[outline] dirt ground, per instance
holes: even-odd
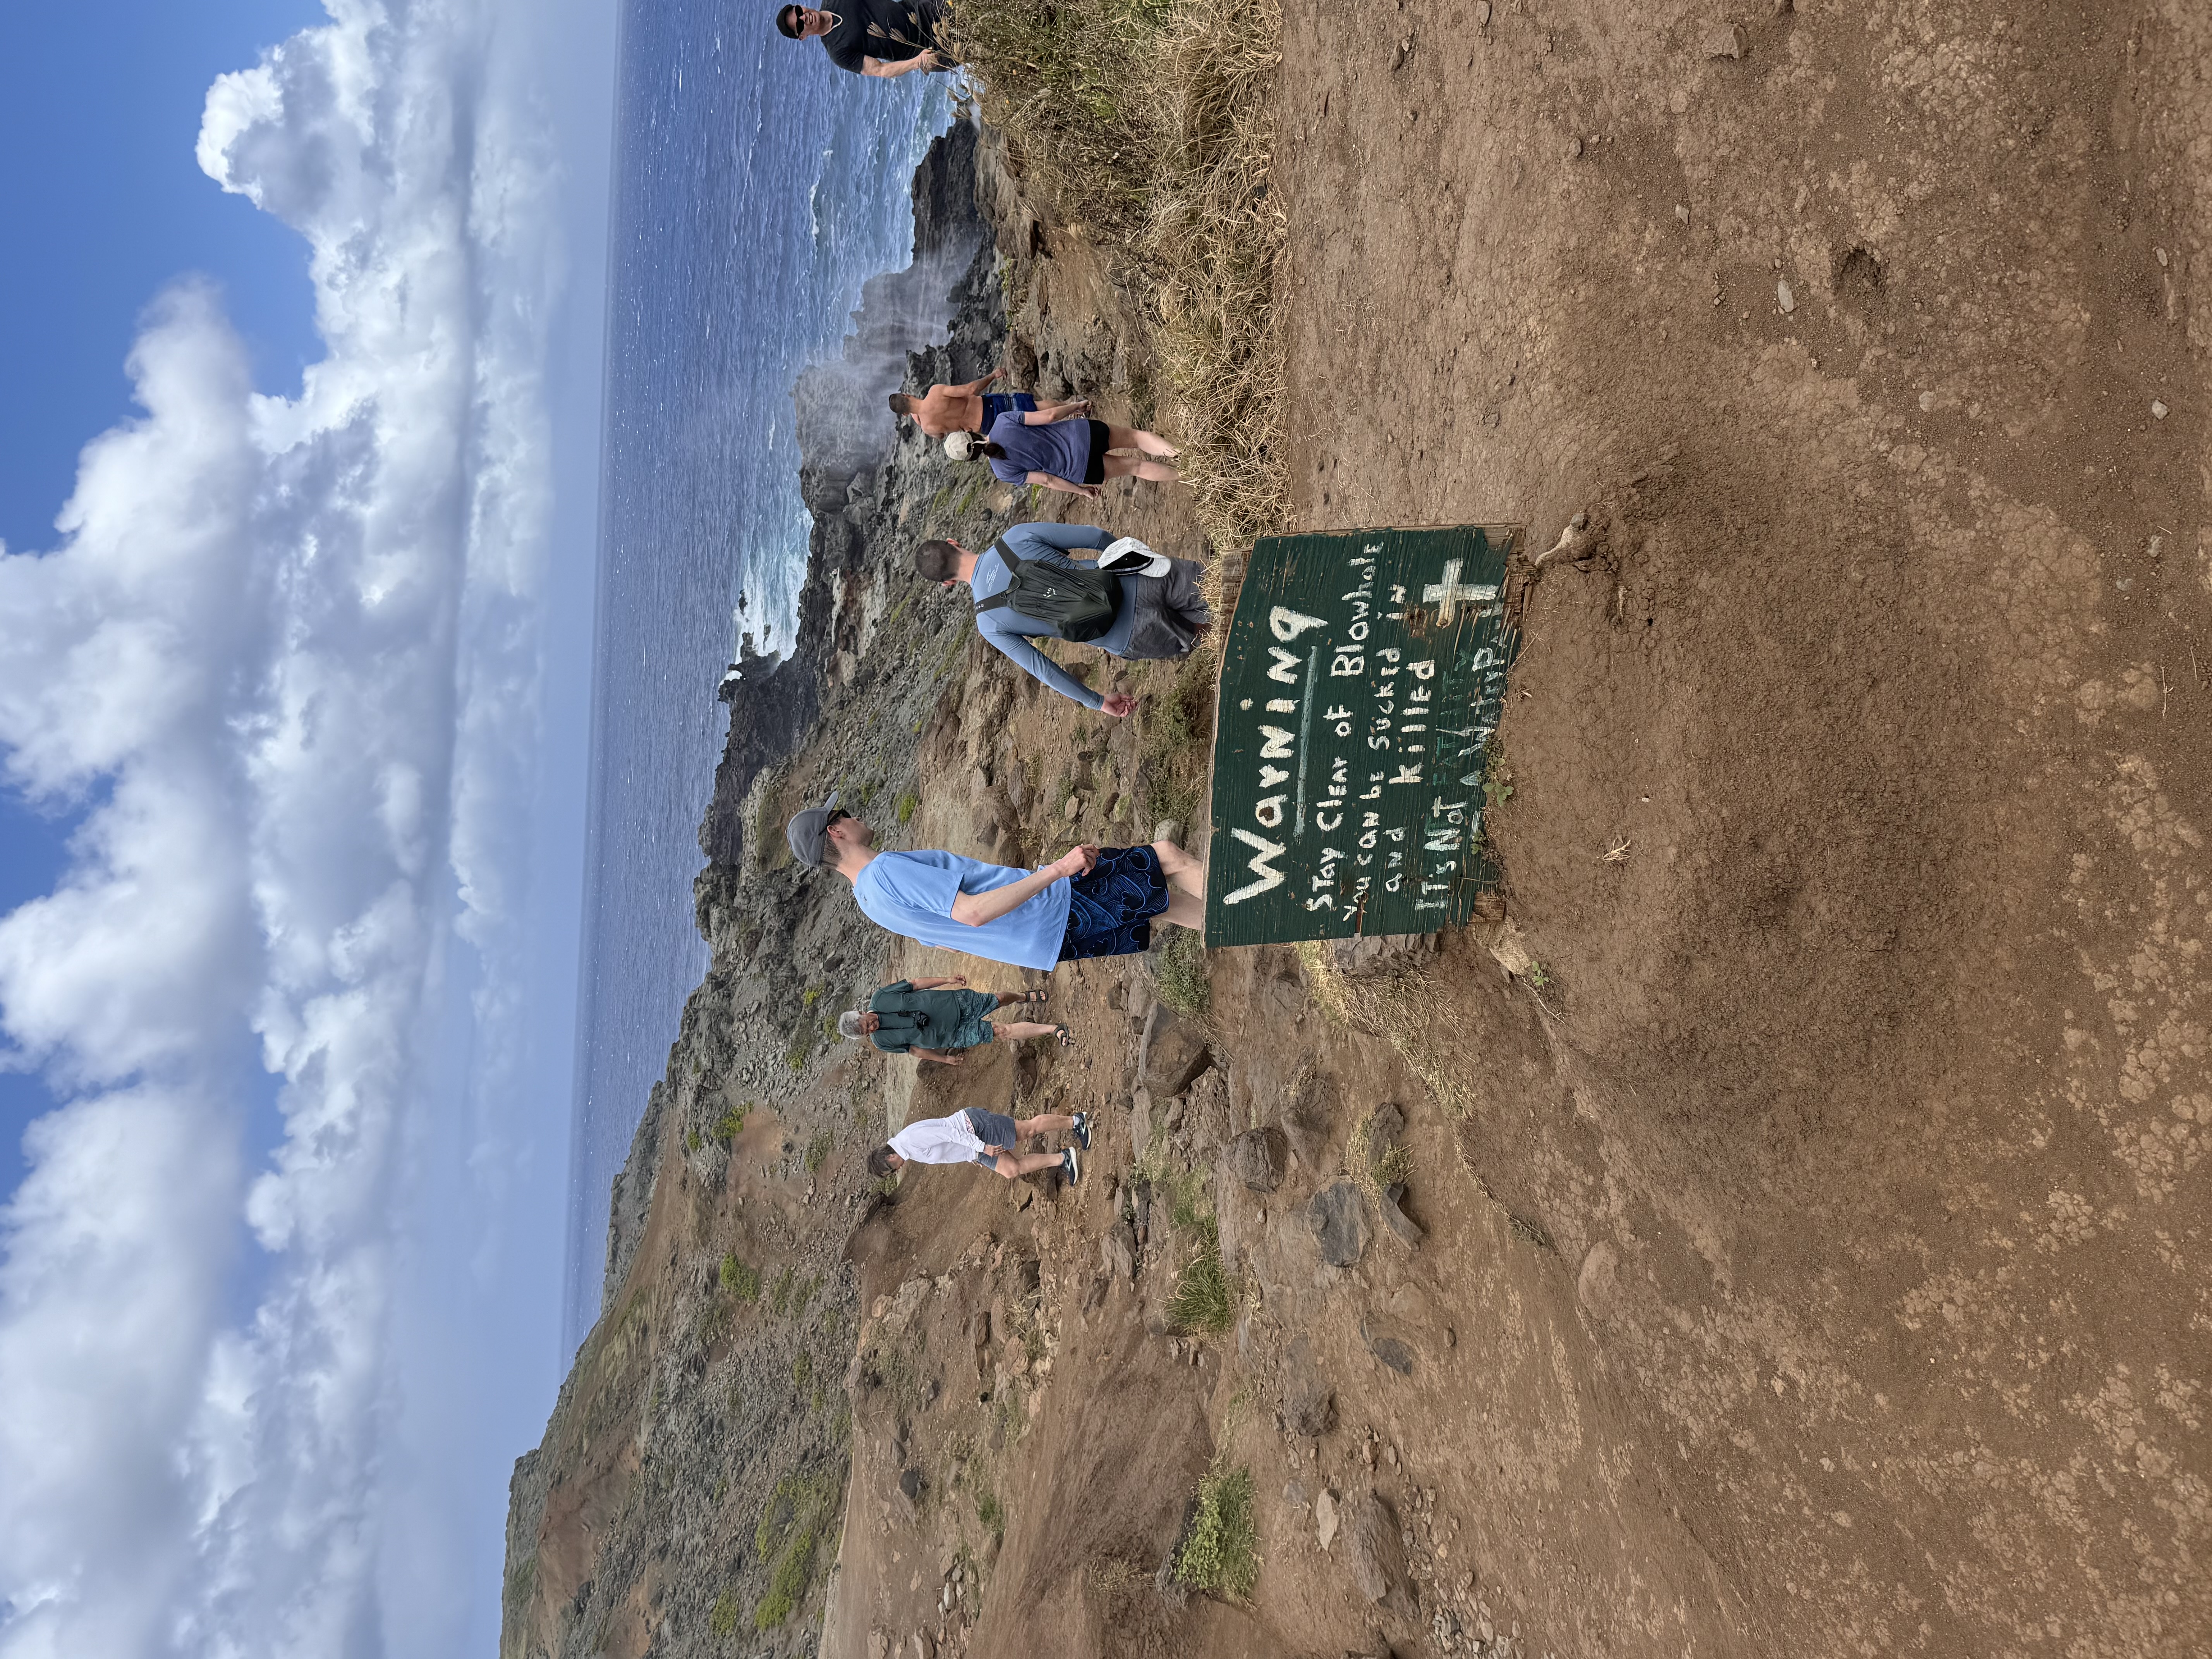
[[[1504,739],[1514,791],[1491,819],[1513,921],[1546,972],[1540,992],[1461,937],[1423,968],[1407,1048],[1330,1023],[1289,951],[1217,953],[1212,1022],[1229,1132],[1266,1121],[1309,1073],[1334,1081],[1339,1115],[1395,1099],[1409,1117],[1419,1248],[1382,1238],[1349,1275],[1266,1268],[1238,1340],[1189,1354],[1145,1323],[1154,1262],[1088,1310],[1127,1148],[1132,977],[1103,966],[1058,975],[1065,1006],[1106,1040],[1023,1075],[1004,1053],[898,1105],[1092,1103],[1108,1116],[1092,1184],[1043,1199],[963,1171],[928,1172],[892,1210],[900,1249],[865,1246],[863,1307],[930,1265],[951,1321],[992,1273],[954,1266],[979,1234],[1042,1260],[1036,1310],[1055,1361],[1030,1425],[1000,1455],[1007,1530],[965,1613],[943,1620],[933,1553],[913,1587],[882,1555],[914,1547],[857,1474],[830,1653],[937,1621],[976,1652],[1408,1653],[2185,1656],[2212,1647],[2207,1148],[2212,625],[2203,283],[2212,250],[2212,12],[2198,5],[1802,3],[1735,14],[1668,4],[1287,4],[1276,190],[1286,212],[1294,527],[1525,520],[1538,547],[1587,509],[1596,549],[1531,587]],[[1148,1581],[1227,1422],[1225,1449],[1256,1472],[1264,1569],[1250,1606],[1164,1607]],[[1419,1619],[1372,1609],[1316,1532],[1312,1496],[1373,1485],[1407,1518]],[[1133,779],[1134,743],[1049,700],[1021,699],[1005,739],[1054,760],[1090,744],[1113,792]],[[1337,1391],[1338,1425],[1316,1442],[1279,1432],[1266,1405],[1287,1337],[1306,1334]],[[951,735],[923,821],[961,845],[972,757]],[[1360,1323],[1387,1316],[1419,1357],[1404,1378],[1374,1361]],[[1301,1166],[1269,1229],[1329,1172]]]

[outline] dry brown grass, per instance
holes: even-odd
[[[1304,941],[1297,946],[1307,982],[1326,1016],[1341,1024],[1383,1036],[1404,1056],[1438,1103],[1454,1120],[1468,1118],[1480,1103],[1463,1079],[1465,1057],[1454,1054],[1438,1036],[1432,985],[1418,968],[1379,969],[1354,977],[1336,967],[1325,941]]]
[[[1281,20],[1278,0],[1230,9],[1189,0],[968,0],[951,31],[977,82],[980,109],[1027,174],[1042,182],[1060,216],[1120,250],[1150,319],[1170,407],[1160,422],[1183,438],[1182,471],[1201,524],[1218,550],[1240,551],[1280,525],[1288,499],[1282,439],[1283,356],[1274,310],[1276,270],[1286,227],[1269,189]]]
[[[1377,1150],[1373,1142],[1373,1111],[1360,1115],[1347,1133],[1345,1154],[1345,1171],[1370,1201],[1379,1206],[1388,1188],[1409,1177],[1414,1166],[1411,1149],[1401,1142]]]

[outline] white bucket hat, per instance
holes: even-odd
[[[1096,568],[1101,571],[1121,575],[1165,576],[1170,569],[1170,561],[1134,537],[1123,537],[1111,543],[1099,556]]]

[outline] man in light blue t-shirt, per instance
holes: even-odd
[[[1036,872],[989,864],[942,851],[878,852],[871,827],[839,809],[834,793],[822,806],[799,812],[788,822],[786,838],[795,858],[811,868],[828,864],[849,881],[862,911],[885,929],[923,943],[1024,967],[1049,971],[1059,961],[1143,951],[1150,947],[1152,919],[1201,929],[1204,918],[1204,870],[1195,859],[1170,841],[1130,848],[1076,848]]]

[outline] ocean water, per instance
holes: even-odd
[[[614,172],[585,920],[568,1229],[565,1352],[578,1346],[599,1313],[610,1189],[708,957],[693,924],[691,883],[703,863],[696,839],[727,725],[713,690],[732,652],[732,611],[740,602],[760,649],[789,647],[811,523],[799,497],[792,385],[809,362],[836,356],[867,277],[907,265],[911,252],[910,180],[930,142],[952,118],[949,76],[915,75],[884,82],[837,71],[814,43],[788,43],[774,32],[772,9],[631,3],[623,15]]]

